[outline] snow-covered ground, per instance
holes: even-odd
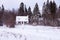
[[[0,27],[0,40],[60,40],[60,29],[56,27],[43,26],[38,26],[26,25],[16,25],[15,28],[8,28],[4,25],[3,27]]]

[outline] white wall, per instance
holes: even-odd
[[[28,22],[28,16],[16,16],[16,23],[21,22]]]

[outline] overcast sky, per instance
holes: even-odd
[[[0,8],[2,4],[4,5],[5,9],[11,9],[9,10],[13,9],[11,8],[18,9],[21,2],[25,2],[23,3],[26,4],[27,8],[30,6],[32,10],[33,10],[33,9],[35,5],[35,3],[39,3],[38,4],[41,11],[43,3],[45,1],[46,3],[46,0],[4,0],[0,0]],[[55,0],[55,1],[57,4],[58,6],[60,4],[60,0]]]

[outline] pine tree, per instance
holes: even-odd
[[[2,10],[4,13],[4,7],[2,3]]]
[[[18,12],[19,17],[20,16],[24,16],[24,4],[23,1],[20,5]]]
[[[56,5],[55,1],[51,2],[53,1],[50,1],[50,10],[53,20],[55,17],[56,11],[57,7],[56,9]]]
[[[58,9],[57,8],[56,17],[59,18],[60,18],[60,5]]]
[[[44,25],[47,25],[47,21],[48,23],[47,19],[49,18],[48,15],[48,9],[49,11],[48,5],[49,7],[48,0],[46,5],[44,1],[42,9],[42,14]]]
[[[44,1],[42,9],[42,17],[45,18],[46,10],[46,6]]]
[[[50,13],[49,5],[49,1],[47,0],[47,3],[44,2],[43,5],[42,11],[42,15],[44,19],[48,19],[50,17],[48,17]]]
[[[29,6],[28,10],[29,22],[30,24],[32,21],[32,17],[31,19],[32,15],[32,12],[30,7]]]
[[[36,2],[33,12],[33,14],[36,15],[40,13],[39,10],[38,4]]]
[[[28,12],[25,4],[25,10],[24,15],[27,16],[28,14]]]
[[[57,9],[56,15],[57,19],[57,20],[58,24],[57,22],[58,26],[60,26],[60,5]]]
[[[2,3],[2,7],[0,13],[0,24],[2,27],[3,23],[3,19],[4,7]]]
[[[37,23],[38,24],[39,17],[41,17],[41,13],[40,15],[38,4],[36,2],[33,12],[33,21]]]
[[[42,13],[44,13],[42,15],[44,19],[44,24],[47,25],[55,25],[56,21],[55,23],[54,21],[56,17],[56,4],[53,0],[53,3],[52,1],[48,2],[50,1],[48,0],[47,1],[46,5],[44,2],[43,7]]]
[[[32,12],[30,7],[29,6],[28,11],[29,19],[32,15]]]

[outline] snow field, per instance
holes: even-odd
[[[53,28],[55,27],[43,26],[38,26],[26,25],[16,25],[15,28],[7,28],[6,26],[0,27],[0,40],[60,40],[60,29],[57,29],[57,27]]]

